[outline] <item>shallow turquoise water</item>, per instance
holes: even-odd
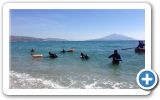
[[[138,88],[138,85],[136,83],[136,76],[139,71],[144,68],[145,58],[145,54],[135,54],[134,49],[122,50],[118,50],[121,56],[123,61],[118,65],[112,65],[111,61],[113,61],[107,57],[112,54],[114,49],[120,49],[127,48],[136,47],[138,43],[137,41],[117,41],[95,42],[91,41],[85,42],[76,41],[72,42],[67,41],[65,42],[14,42],[10,43],[10,88],[97,88],[110,89],[120,88],[124,89],[133,88]],[[41,53],[46,57],[36,59],[31,57],[30,52],[31,48],[35,48],[37,52]],[[80,60],[80,52],[86,53],[90,56],[90,60]],[[59,52],[63,49],[62,48],[66,49],[73,48],[76,50],[74,53],[67,53],[63,54]],[[55,52],[59,57],[55,59],[51,59],[47,57],[49,51]]]

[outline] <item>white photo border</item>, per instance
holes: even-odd
[[[3,32],[3,90],[4,94],[9,95],[146,95],[150,94],[151,91],[147,91],[140,89],[10,89],[9,86],[9,65],[10,60],[9,55],[10,57],[9,48],[10,48],[9,45],[10,23],[9,14],[10,9],[144,9],[145,11],[145,44],[148,44],[146,45],[145,46],[145,69],[151,69],[151,6],[147,3],[6,3],[3,7]]]

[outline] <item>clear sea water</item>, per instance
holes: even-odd
[[[112,54],[115,49],[121,49],[135,47],[138,45],[138,41],[109,41],[103,42],[94,41],[96,42],[90,41],[71,41],[55,42],[14,42],[10,43],[10,88],[15,89],[52,89],[56,88],[57,89],[61,88],[66,89],[124,89],[132,89],[139,88],[136,82],[136,76],[139,71],[144,68],[145,62],[145,54],[138,54],[134,52],[134,49],[122,50],[118,50],[121,56],[123,61],[118,65],[112,65],[112,60],[107,57]],[[43,58],[32,58],[30,54],[30,49],[35,48],[37,52],[42,53],[45,57]],[[89,60],[80,60],[80,51],[88,54],[90,58]],[[72,48],[76,49],[74,53],[67,53],[63,54],[59,52],[63,49],[61,48],[67,49]],[[51,59],[47,56],[49,51],[55,52],[59,57],[55,59]]]

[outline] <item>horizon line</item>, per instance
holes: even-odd
[[[30,36],[20,35],[13,35],[11,34],[9,35],[10,37],[13,36],[26,37],[31,38],[44,39],[61,39],[65,41],[120,41],[118,39],[116,40],[95,40],[100,38],[89,39],[83,40],[75,40],[69,39],[71,40],[68,39],[55,37],[45,37],[47,38],[39,37]],[[132,41],[139,40],[146,40],[144,39],[137,39],[124,35],[121,36],[125,36],[132,39],[120,40],[121,41],[132,40],[130,41],[134,40]],[[122,34],[113,33],[113,34],[106,35],[109,36],[115,34],[120,35]],[[53,40],[49,40],[47,41],[51,41]],[[103,38],[102,36],[101,38]]]

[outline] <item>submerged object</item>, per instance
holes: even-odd
[[[145,52],[145,48],[135,48],[135,52],[138,53],[144,53]]]
[[[40,58],[44,56],[41,54],[33,54],[32,57],[35,58]]]

